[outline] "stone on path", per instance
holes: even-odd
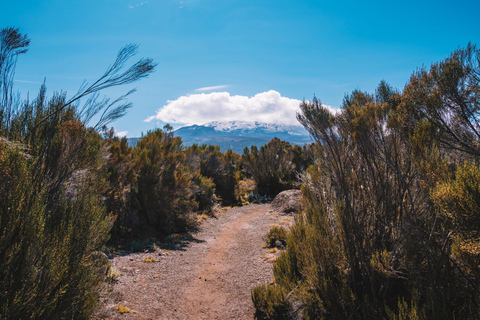
[[[281,213],[294,213],[298,212],[301,200],[302,194],[301,190],[291,189],[293,190],[287,190],[280,193],[274,199],[271,204],[271,209]]]

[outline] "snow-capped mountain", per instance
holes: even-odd
[[[174,131],[174,135],[181,137],[184,145],[189,146],[193,144],[203,145],[203,144],[220,146],[221,151],[226,151],[230,149],[238,154],[242,154],[245,147],[249,147],[253,145],[260,147],[276,137],[282,140],[290,142],[293,145],[304,145],[312,142],[308,133],[302,126],[291,126],[256,122],[236,121],[231,121],[227,122],[212,122],[201,125],[192,125],[179,128]],[[128,138],[128,144],[134,147],[140,138]]]
[[[209,127],[214,127],[215,131],[230,132],[249,132],[253,131],[262,132],[287,132],[295,135],[298,134],[308,134],[304,128],[300,126],[292,126],[277,124],[272,124],[257,122],[239,121],[235,121],[221,122],[215,121],[207,123],[202,126]]]
[[[254,145],[259,146],[266,144],[272,139],[276,137],[282,140],[288,141],[292,144],[297,144],[301,145],[312,142],[306,130],[300,126],[291,126],[256,122],[236,121],[231,121],[227,122],[212,122],[202,125],[196,125],[186,126],[175,130],[174,134],[181,137],[184,144],[188,146],[194,144],[208,144],[219,145],[222,151],[230,149],[239,154],[243,153],[244,148]]]

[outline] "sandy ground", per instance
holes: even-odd
[[[113,319],[254,319],[255,310],[251,301],[251,289],[258,284],[273,281],[272,264],[279,252],[273,253],[264,247],[265,242],[264,237],[272,225],[290,224],[293,217],[281,215],[270,209],[268,204],[261,204],[229,209],[224,211],[215,218],[211,218],[205,221],[198,232],[193,234],[193,238],[182,242],[182,247],[175,250],[155,249],[151,252],[135,253],[114,257],[111,261],[121,272],[112,292],[105,305],[98,313],[97,318]],[[117,310],[120,305],[131,309],[127,312],[121,313]],[[150,259],[155,258],[155,262],[145,262]]]

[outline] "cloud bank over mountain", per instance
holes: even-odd
[[[228,121],[256,121],[264,123],[271,123],[289,125],[300,125],[296,119],[296,114],[299,110],[300,100],[282,97],[280,93],[271,89],[270,91],[259,93],[252,97],[237,95],[231,95],[227,92],[220,92],[193,94],[179,97],[177,100],[169,100],[166,105],[159,109],[155,115],[148,118],[145,121],[159,120],[165,123],[193,125],[194,124],[203,124],[208,122],[217,121],[223,122]]]

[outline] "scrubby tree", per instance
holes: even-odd
[[[470,44],[464,49],[458,49],[449,57],[443,61],[433,64],[430,69],[421,69],[413,74],[404,91],[401,108],[397,109],[398,122],[406,132],[412,135],[416,134],[432,142],[440,143],[442,147],[451,154],[480,156],[479,146],[480,130],[478,126],[480,118],[480,54],[475,45]]]
[[[290,144],[275,137],[266,145],[261,146],[259,150],[255,145],[249,149],[245,148],[242,158],[242,163],[245,168],[247,175],[251,177],[256,183],[257,191],[261,196],[265,195],[269,197],[274,197],[281,191],[292,188],[295,178],[295,167],[293,163],[293,150]]]
[[[167,126],[164,130],[157,130],[149,132],[141,139],[134,148],[128,146],[126,138],[120,139],[111,136],[107,141],[109,156],[107,164],[109,187],[106,193],[107,207],[116,217],[112,232],[113,240],[117,242],[146,237],[161,238],[173,232],[182,232],[196,226],[197,218],[197,213],[211,213],[216,199],[215,195],[216,187],[215,179],[222,183],[223,167],[218,168],[214,165],[211,172],[207,170],[203,171],[205,162],[209,161],[216,164],[215,160],[223,161],[223,154],[217,154],[218,147],[195,146],[185,148],[180,137],[174,137],[173,133]]]
[[[0,313],[0,319],[89,319],[96,306],[105,276],[108,260],[99,252],[108,238],[112,220],[105,210],[101,197],[107,185],[101,170],[103,159],[100,153],[102,142],[97,130],[124,114],[130,104],[124,101],[125,95],[114,101],[98,98],[98,94],[102,89],[135,81],[149,75],[155,66],[150,59],[142,59],[123,71],[126,62],[136,51],[136,46],[127,46],[120,51],[115,61],[99,79],[91,85],[84,84],[76,95],[67,100],[65,93],[58,93],[48,100],[44,84],[36,100],[13,104],[11,98],[11,82],[17,55],[26,51],[30,39],[13,28],[5,28],[0,33],[0,48],[1,58],[0,79],[4,79],[0,88],[2,97],[0,108],[0,221]],[[89,129],[89,123],[97,113],[100,120]],[[82,105],[79,99],[87,99]]]
[[[212,179],[215,186],[215,191],[217,198],[225,204],[230,205],[238,202],[235,192],[237,184],[237,180],[241,174],[239,169],[240,161],[240,156],[228,149],[225,153],[221,152],[219,147],[211,145],[207,146],[205,145],[199,146],[195,144],[186,150],[188,162],[200,170],[200,174],[205,177]]]
[[[282,315],[302,314],[307,319],[477,319],[480,312],[479,271],[480,242],[477,206],[479,202],[478,135],[479,51],[470,44],[466,49],[459,49],[444,61],[433,65],[431,69],[416,72],[401,94],[382,81],[374,95],[356,91],[344,99],[342,112],[334,115],[317,100],[302,103],[298,119],[316,140],[315,165],[310,167],[303,179],[304,211],[300,213],[287,238],[287,249],[275,263],[274,270],[276,286],[258,288],[252,294],[258,310],[263,310],[267,317],[282,310]]]
[[[196,202],[192,200],[195,195],[190,182],[188,168],[185,164],[181,139],[173,136],[171,132],[165,132],[160,129],[149,133],[138,142],[135,148],[135,165],[138,171],[136,198],[138,202],[140,221],[143,229],[154,228],[158,234],[166,234],[180,230],[195,223]]]

